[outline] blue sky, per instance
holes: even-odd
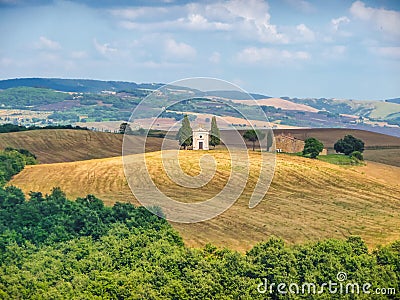
[[[200,2],[182,1],[101,1],[0,0],[0,78],[36,77],[83,78],[143,82],[159,82],[166,83],[188,77],[214,77],[233,82],[248,91],[274,96],[346,98],[357,99],[386,99],[400,96],[400,1],[318,1],[294,0],[204,1]]]

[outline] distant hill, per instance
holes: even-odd
[[[68,162],[109,157],[120,156],[122,152],[122,147],[123,135],[110,133],[97,132],[82,130],[50,129],[37,130],[8,133],[0,133],[0,150],[4,149],[7,147],[27,149],[36,155],[39,163],[53,163]],[[152,151],[159,150],[163,139],[152,137],[148,137],[146,147],[147,151]],[[145,137],[135,136],[129,136],[129,141],[133,142],[142,141]]]
[[[19,78],[15,79],[0,80],[0,107],[47,111],[54,112],[44,119],[36,122],[55,122],[63,124],[73,124],[81,119],[90,122],[117,121],[128,121],[131,112],[140,101],[154,90],[164,85],[160,83],[142,83],[80,79],[38,78]],[[216,98],[220,100],[231,100],[241,102],[240,106],[255,103],[247,100],[256,99],[262,105],[282,109],[279,113],[268,111],[270,121],[278,121],[283,125],[302,127],[323,127],[327,128],[338,127],[360,126],[372,131],[372,127],[393,129],[399,131],[400,119],[400,98],[390,99],[383,101],[368,101],[341,99],[309,98],[304,99],[283,97],[279,98],[274,98],[260,94],[248,93],[237,90],[212,90],[204,92],[193,88],[169,85],[168,92],[163,91],[170,97],[183,97],[187,94],[189,98]],[[237,116],[237,112],[225,106],[217,107],[208,108],[215,115]],[[184,107],[181,105],[178,111],[206,112],[205,107],[191,106]],[[305,116],[296,116],[286,110],[293,110],[306,112]],[[141,117],[146,117],[151,112],[145,112]],[[160,103],[160,107],[165,106]],[[250,110],[255,108],[245,108]]]
[[[255,100],[262,99],[271,98],[271,97],[260,94],[242,92],[240,91],[221,91],[218,90],[214,91],[207,91],[209,92],[203,94],[204,96],[209,95],[228,99],[243,100],[250,100],[257,99]]]
[[[392,98],[394,99],[389,99],[385,100],[385,102],[389,102],[393,103],[400,104],[400,98]]]
[[[84,79],[72,79],[50,78],[18,78],[14,79],[0,80],[0,89],[7,89],[17,87],[26,87],[43,88],[66,92],[85,92],[98,93],[102,91],[127,91],[125,92],[133,91],[137,89],[145,89],[154,90],[159,88],[165,84],[159,83],[144,83],[138,84],[134,82],[114,81],[108,81]],[[253,93],[248,94],[244,92],[236,91],[211,91],[204,93],[194,90],[198,96],[209,95],[232,99],[244,100],[257,99],[270,98],[264,95]],[[171,87],[175,87],[178,89],[183,89],[180,87],[171,85]]]
[[[15,79],[0,80],[0,89],[6,89],[16,87],[31,87],[51,89],[58,91],[71,92],[88,92],[97,93],[103,91],[128,91],[138,89],[156,89],[163,85],[159,83],[150,83],[138,84],[133,82],[111,81],[107,81],[83,79],[71,79],[49,78],[19,78]]]

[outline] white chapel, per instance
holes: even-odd
[[[193,130],[193,150],[209,150],[209,131],[201,127],[197,128],[198,129]]]

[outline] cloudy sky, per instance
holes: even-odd
[[[0,78],[34,77],[86,78],[95,79],[166,83],[188,77],[214,77],[233,82],[248,91],[261,93],[273,96],[346,98],[359,99],[386,99],[400,96],[400,1],[379,0],[375,1],[250,0],[225,0],[195,2],[185,1],[118,1],[106,0],[66,1],[42,0],[0,0]]]

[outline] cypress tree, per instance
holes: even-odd
[[[193,132],[191,127],[190,122],[187,115],[186,114],[182,120],[182,125],[178,132],[177,137],[177,138],[179,141],[179,145],[184,147],[184,149],[188,148],[186,147],[192,145],[193,137]]]
[[[217,125],[216,118],[217,117],[213,116],[211,122],[211,133],[210,140],[209,144],[213,146],[215,149],[215,146],[220,144],[220,131]]]

